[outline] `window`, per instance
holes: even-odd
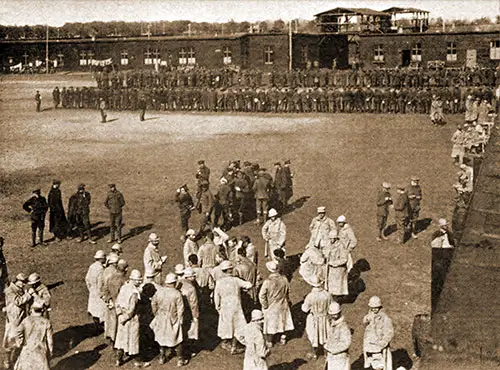
[[[490,59],[500,60],[500,40],[496,40],[491,42],[490,43]]]
[[[187,55],[187,64],[192,65],[196,64],[196,60],[194,48],[190,47],[188,50]]]
[[[158,49],[153,52],[153,64],[160,64],[161,62],[161,54]]]
[[[411,58],[412,62],[421,62],[422,60],[422,47],[420,42],[418,43],[416,43],[412,49],[412,51]]]
[[[301,53],[304,63],[307,63],[309,60],[309,46],[307,45],[303,45],[301,49]]]
[[[80,57],[79,64],[81,66],[86,66],[87,64],[87,53],[84,51],[80,53]]]
[[[148,48],[144,53],[144,63],[145,65],[149,65],[153,64],[152,54]]]
[[[457,52],[456,43],[454,42],[448,42],[447,45],[447,54],[446,59],[448,62],[452,62],[457,61]]]
[[[128,55],[128,51],[127,50],[123,50],[121,51],[120,64],[123,65],[128,65],[129,63]]]
[[[14,61],[13,57],[9,56],[8,59],[9,64],[13,64],[14,62]]]
[[[64,64],[64,54],[60,53],[57,54],[57,59],[58,65],[63,66]]]
[[[374,50],[374,60],[372,61],[379,63],[383,63],[384,61],[384,51],[383,46],[384,45],[380,44],[376,46]]]
[[[181,48],[179,51],[178,56],[179,65],[186,65],[187,63],[187,55],[186,50],[185,48]]]
[[[88,65],[92,65],[92,61],[94,60],[94,53],[92,51],[88,51],[87,54],[87,61]]]
[[[274,52],[272,47],[270,46],[266,46],[264,50],[264,64],[273,64],[274,60]]]
[[[231,64],[232,62],[232,51],[230,47],[224,47],[223,54],[223,63],[226,64]]]

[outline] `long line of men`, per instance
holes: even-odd
[[[237,86],[245,86],[253,88],[269,86],[296,88],[301,87],[378,87],[407,88],[485,86],[498,86],[500,82],[500,72],[498,68],[456,69],[425,70],[421,69],[355,69],[349,70],[327,69],[318,69],[283,71],[274,70],[269,72],[255,69],[238,69],[232,68],[208,69],[201,67],[155,71],[153,70],[138,70],[110,72],[105,71],[94,73],[99,88],[151,88],[155,87],[170,88],[178,87],[215,88],[225,88]]]
[[[86,108],[97,109],[103,100],[106,109],[121,110],[135,110],[142,109],[166,111],[196,111],[310,113],[318,112],[331,113],[396,113],[400,114],[423,113],[430,113],[433,95],[439,96],[442,100],[444,113],[457,113],[466,111],[467,96],[472,95],[481,102],[485,101],[495,107],[495,93],[490,87],[479,87],[461,88],[457,87],[407,88],[344,87],[339,88],[321,87],[308,88],[246,87],[212,88],[177,87],[173,88],[126,88],[102,89],[91,87],[63,87],[61,91],[57,86],[52,93],[54,107],[73,109]],[[39,93],[36,98],[38,110],[40,104]]]

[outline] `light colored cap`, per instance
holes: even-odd
[[[328,310],[328,314],[332,315],[337,314],[339,314],[341,311],[341,307],[339,303],[335,301],[334,301],[329,305]]]
[[[34,284],[38,282],[40,282],[41,279],[39,274],[35,272],[35,273],[30,274],[28,278],[28,284]]]
[[[43,310],[44,308],[44,302],[40,299],[35,299],[32,304],[31,307],[32,310],[38,312]]]
[[[326,211],[326,207],[322,206],[321,206],[317,208],[317,213],[325,213]]]
[[[264,315],[262,311],[260,310],[252,310],[251,315],[251,321],[259,321],[264,319]]]
[[[227,184],[228,182],[229,181],[225,178],[223,177],[220,179],[220,183],[223,184]]]
[[[447,223],[446,219],[441,218],[438,222],[439,222],[439,226],[446,226],[447,224]]]
[[[461,164],[460,167],[462,169],[467,169],[467,165],[463,164]]]
[[[106,257],[106,255],[104,251],[103,250],[99,250],[95,252],[94,259],[105,259]]]
[[[123,271],[129,266],[127,261],[124,259],[120,259],[117,264],[117,266],[118,270]]]
[[[171,273],[168,273],[165,280],[165,284],[173,284],[177,282],[177,276],[175,274]]]
[[[277,211],[273,208],[271,208],[268,213],[269,218],[270,217],[273,217],[278,215]]]
[[[266,263],[266,268],[272,273],[274,273],[278,271],[278,266],[276,262],[274,261],[270,261]]]
[[[178,264],[174,267],[174,271],[176,275],[182,275],[184,272],[184,265],[182,264]]]
[[[345,223],[346,221],[346,217],[344,215],[340,215],[337,219],[337,222],[341,222]]]
[[[129,279],[130,278],[132,280],[141,280],[142,278],[141,272],[139,270],[135,269],[131,271]]]
[[[196,234],[195,230],[191,229],[190,229],[186,232],[186,236],[191,236]]]
[[[195,271],[190,267],[188,267],[184,269],[184,277],[186,278],[191,277],[195,277],[196,275]]]
[[[372,296],[369,300],[368,306],[371,308],[378,308],[382,307],[382,303],[380,298],[377,296]]]
[[[318,276],[314,275],[309,279],[308,278],[307,282],[314,287],[318,287],[322,285],[323,283],[319,278]]]
[[[389,189],[391,188],[391,184],[387,182],[383,182],[382,185],[384,188]]]
[[[16,275],[16,280],[18,281],[27,282],[27,278],[25,274],[24,273],[20,273]]]
[[[160,272],[156,272],[158,271],[147,269],[149,270],[145,271],[145,277],[148,278],[153,278]]]
[[[110,253],[107,257],[107,263],[110,264],[118,263],[119,259],[119,256],[115,253]]]
[[[149,241],[151,242],[155,241],[159,241],[159,238],[156,233],[150,233],[149,236]]]
[[[120,244],[117,243],[115,244],[110,248],[114,251],[122,252],[122,248]]]
[[[233,268],[233,263],[231,261],[225,260],[220,264],[221,271],[222,270],[227,270]]]

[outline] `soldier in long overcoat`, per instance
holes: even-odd
[[[391,184],[384,182],[381,189],[378,192],[376,201],[377,209],[376,214],[377,218],[377,222],[378,232],[377,241],[388,240],[384,233],[387,222],[387,218],[389,213],[389,207],[392,203],[392,200],[390,192]]]
[[[269,209],[269,217],[270,217],[262,227],[262,236],[267,246],[266,250],[274,261],[274,250],[279,249],[284,249],[286,240],[286,226],[284,222],[278,217],[278,212],[274,209]]]
[[[156,275],[154,279],[155,283],[161,284],[162,279],[161,275],[163,266],[167,259],[167,256],[160,256],[158,249],[160,239],[156,233],[151,233],[148,238],[149,242],[144,252],[143,259],[144,266],[145,270],[145,274],[153,273],[153,271]]]
[[[348,258],[347,267],[348,273],[352,269],[353,265],[353,261],[352,254],[353,250],[357,247],[357,239],[351,226],[346,221],[346,216],[342,215],[337,218],[338,232],[338,237],[341,243],[344,245],[348,252]]]
[[[382,307],[382,303],[379,297],[374,296],[370,298],[368,305],[370,310],[368,314],[363,317],[363,322],[366,326],[364,334],[364,347],[363,345],[365,368],[369,368],[370,366],[374,369],[383,370],[392,370],[392,356],[390,346],[394,334],[392,321],[385,312],[381,311]]]
[[[194,270],[190,267],[186,267],[183,272],[183,277],[179,280],[178,287],[183,297],[184,305],[183,330],[184,352],[186,358],[190,358],[192,355],[197,353],[196,343],[199,338],[199,304],[197,284],[196,283]]]
[[[347,269],[348,255],[348,251],[344,244],[339,239],[329,247],[325,249],[325,254],[327,267],[325,285],[328,292],[335,296],[339,296],[348,295],[348,273]]]
[[[337,226],[333,220],[326,216],[326,209],[323,205],[317,208],[317,216],[313,218],[309,226],[309,229],[311,233],[309,244],[315,246],[321,250],[322,252],[324,248],[329,246],[334,238],[337,237]]]
[[[106,258],[104,251],[98,250],[94,256],[95,262],[91,264],[86,275],[85,280],[89,294],[87,311],[93,319],[95,326],[99,327],[101,323],[105,321],[106,311],[105,302],[101,299],[100,288],[100,283],[102,280],[102,276],[104,269],[104,265]]]
[[[328,338],[324,346],[325,350],[327,354],[327,358],[325,370],[350,370],[349,348],[351,344],[351,331],[341,313],[340,305],[336,302],[332,302],[328,310],[329,318]]]
[[[266,358],[269,354],[270,350],[266,345],[263,329],[264,316],[261,310],[253,310],[251,314],[251,322],[246,325],[239,336],[238,340],[246,347],[243,368],[243,370],[267,370],[268,368]]]
[[[127,279],[126,274],[128,266],[127,262],[124,260],[118,260],[117,255],[111,255],[108,261],[108,265],[104,270],[102,276],[102,284],[100,284],[100,292],[101,298],[106,305],[104,334],[105,338],[109,338],[112,343],[115,342],[117,329],[117,313],[115,308],[116,300],[122,286],[126,283]]]
[[[60,185],[61,182],[58,180],[53,180],[53,184],[49,192],[47,197],[50,214],[49,217],[49,231],[54,234],[56,238],[60,240],[64,238],[67,234],[68,230],[68,224],[63,206]]]

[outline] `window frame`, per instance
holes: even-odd
[[[500,39],[496,40],[494,40],[490,41],[490,59],[493,60],[500,60]]]
[[[374,53],[373,62],[376,63],[385,63],[385,54],[384,45],[382,44],[377,44],[374,49]]]
[[[448,43],[447,41],[446,57],[446,61],[449,62],[456,62],[457,60],[457,46],[455,41],[449,41]]]
[[[266,45],[264,48],[264,64],[267,65],[273,65],[274,63],[274,49],[272,45]]]
[[[411,61],[414,62],[422,62],[422,42],[416,42],[413,46],[411,50]]]
[[[223,49],[223,64],[226,65],[232,64],[232,51],[231,47],[227,46],[224,46]]]
[[[123,49],[120,53],[120,65],[125,66],[129,64],[128,50],[127,49]]]

